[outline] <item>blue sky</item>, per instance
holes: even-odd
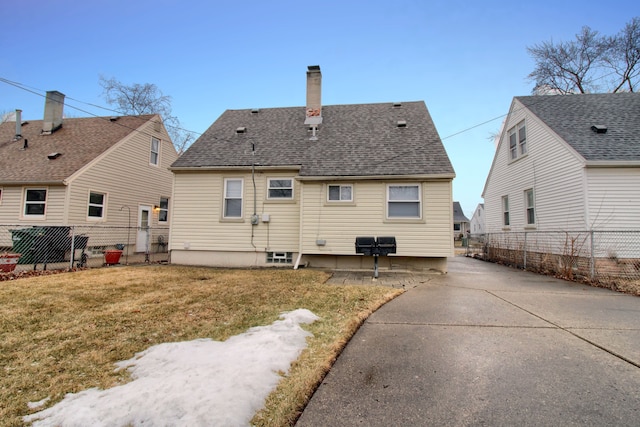
[[[324,105],[425,100],[456,172],[454,196],[470,219],[481,198],[481,193],[495,151],[490,135],[497,132],[514,96],[529,95],[534,84],[526,79],[534,65],[525,48],[539,42],[571,40],[584,24],[608,36],[619,32],[632,17],[640,15],[640,4],[635,0],[584,1],[540,0],[527,2],[505,1],[354,0],[296,1],[211,0],[207,1],[171,0],[112,0],[104,2],[64,0],[2,1],[0,77],[27,86],[30,92],[0,81],[0,114],[22,108],[24,119],[42,119],[45,90],[58,90],[66,95],[65,115],[72,117],[113,114],[88,104],[107,106],[98,83],[99,76],[113,77],[125,84],[153,83],[172,98],[173,111],[185,128],[202,134],[225,109],[304,106],[307,65],[320,65],[323,73],[322,101]]]

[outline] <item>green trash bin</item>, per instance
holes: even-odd
[[[9,230],[12,234],[13,252],[22,254],[19,260],[18,264],[33,264],[35,261],[35,249],[36,239],[44,234],[44,230],[40,227]]]

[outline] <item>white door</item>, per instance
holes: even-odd
[[[149,253],[149,229],[151,218],[151,206],[140,205],[138,215],[138,224],[136,244],[136,252],[142,252]]]

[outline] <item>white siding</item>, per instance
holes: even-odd
[[[517,231],[532,229],[543,231],[554,230],[583,229],[587,228],[586,219],[584,184],[584,170],[581,158],[542,123],[519,103],[514,101],[497,150],[484,192],[486,227],[486,232]],[[514,161],[510,161],[508,130],[524,119],[526,124],[528,153]],[[536,223],[534,227],[527,226],[526,219],[525,190],[534,188]],[[502,196],[509,196],[510,212],[510,228],[503,227]]]
[[[589,226],[595,230],[640,230],[640,168],[587,168],[587,174],[589,217]]]

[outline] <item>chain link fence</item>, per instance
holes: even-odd
[[[581,280],[619,290],[630,289],[640,295],[640,231],[572,231],[546,232],[532,231],[522,232],[491,233],[470,236],[466,251],[467,255],[560,277],[571,280]]]
[[[141,228],[137,227],[27,225],[0,225],[0,274],[7,273],[15,274],[29,270],[63,270],[77,268],[91,268],[121,264],[155,263],[168,261],[167,245],[169,229],[156,227]]]

